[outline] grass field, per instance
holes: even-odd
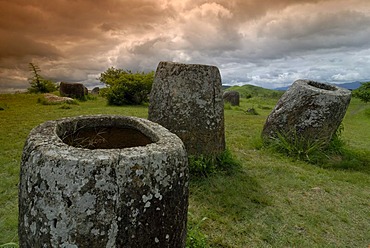
[[[344,129],[342,137],[346,143],[346,152],[341,156],[333,157],[323,164],[315,165],[285,157],[261,146],[260,132],[267,116],[278,99],[251,98],[242,100],[240,107],[233,107],[225,110],[226,142],[235,159],[241,162],[241,168],[230,174],[221,173],[202,179],[192,179],[190,184],[189,227],[195,230],[205,238],[209,247],[362,247],[367,248],[370,244],[370,104],[364,104],[353,98],[344,121]],[[42,105],[36,102],[40,95],[12,94],[0,96],[0,125],[0,244],[18,241],[17,232],[17,197],[20,161],[23,145],[31,129],[41,123],[50,120],[68,116],[99,114],[112,114],[147,117],[147,106],[127,107],[115,107],[107,106],[103,98],[82,102],[77,105],[70,105],[66,108],[61,105]],[[243,110],[254,107],[259,115],[247,115]]]

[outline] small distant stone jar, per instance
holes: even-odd
[[[284,94],[280,99],[275,107],[267,119],[263,129],[262,136],[267,141],[271,138],[275,137],[279,134],[284,136],[290,140],[298,137],[303,139],[307,142],[320,142],[324,146],[329,143],[332,137],[342,122],[351,99],[351,92],[347,90],[332,84],[323,83],[307,80],[297,80],[292,85]]]
[[[160,62],[157,68],[150,96],[149,115],[149,120],[160,124],[179,136],[184,143],[189,155],[196,155],[216,156],[225,150],[224,110],[222,94],[222,85],[220,73],[217,67],[213,66],[196,64],[186,64],[170,62]]]
[[[133,117],[98,115],[96,116],[83,116],[45,122],[31,131],[24,147],[21,166],[19,193],[19,237],[20,247],[171,247],[185,247],[188,198],[188,173],[187,156],[183,143],[178,137],[159,125],[144,119]]]
[[[239,92],[235,91],[227,91],[223,93],[223,96],[224,102],[227,102],[231,104],[231,106],[239,106],[240,104],[240,96]]]
[[[81,83],[77,83],[61,82],[59,86],[59,91],[61,96],[64,97],[68,97],[81,99],[82,98],[86,95],[88,95],[88,91],[86,87]]]

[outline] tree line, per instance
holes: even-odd
[[[100,90],[100,95],[106,98],[109,105],[114,105],[118,106],[127,105],[138,105],[149,101],[149,96],[154,78],[154,71],[146,73],[144,72],[133,72],[129,70],[117,69],[113,67],[110,67],[97,78],[100,82],[104,83],[106,87]],[[50,80],[46,79],[41,75],[41,71],[39,67],[33,63],[29,63],[29,69],[32,76],[28,79],[30,86],[28,89],[28,93],[50,93],[58,90],[58,87],[56,83]]]
[[[129,70],[119,69],[112,67],[110,67],[97,78],[100,82],[104,83],[106,87],[100,90],[100,94],[107,99],[108,104],[120,106],[125,105],[138,105],[149,101],[148,95],[149,96],[154,78],[154,71],[146,73],[144,72],[133,72]],[[44,93],[53,92],[58,89],[57,84],[50,80],[46,79],[40,75],[41,70],[38,66],[32,63],[29,63],[29,68],[32,75],[28,80],[30,84],[30,88],[28,88],[28,93]],[[370,102],[370,82],[363,83],[358,89],[352,91],[353,96],[358,98],[366,103]]]

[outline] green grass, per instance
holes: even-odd
[[[353,99],[344,120],[344,129],[342,135],[345,142],[345,152],[341,155],[333,157],[321,164],[314,165],[287,157],[263,147],[260,135],[264,122],[278,99],[262,98],[241,99],[241,107],[232,107],[225,110],[225,129],[227,146],[233,156],[241,165],[232,173],[217,173],[205,178],[192,178],[190,184],[189,213],[189,232],[193,240],[193,247],[209,247],[368,247],[370,243],[370,106]],[[18,242],[17,231],[17,201],[20,161],[23,145],[31,129],[39,124],[49,120],[70,116],[93,114],[115,114],[147,117],[147,106],[115,107],[107,106],[105,100],[100,97],[63,108],[59,105],[44,105],[36,103],[39,95],[14,94],[12,95],[0,95],[0,106],[4,107],[0,114],[0,244]],[[259,115],[249,115],[244,112],[253,107]]]

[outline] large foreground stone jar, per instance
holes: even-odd
[[[213,66],[194,64],[185,64],[170,62],[160,62],[157,68],[152,89],[150,96],[149,115],[149,120],[156,122],[165,127],[180,137],[184,143],[189,155],[216,155],[222,153],[225,149],[224,112],[221,77],[218,68]]]
[[[335,85],[307,80],[297,80],[292,85],[284,94],[280,99],[270,115],[268,117],[264,126],[262,134],[265,139],[276,137],[278,133],[289,139],[302,138],[307,142],[320,142],[325,145],[329,142],[341,123],[351,99],[351,92]]]
[[[188,198],[188,179],[187,156],[183,143],[179,138],[158,124],[140,118],[119,116],[98,115],[96,116],[83,116],[45,122],[31,131],[24,147],[21,165],[19,196],[19,238],[21,247],[171,247],[185,247]]]

